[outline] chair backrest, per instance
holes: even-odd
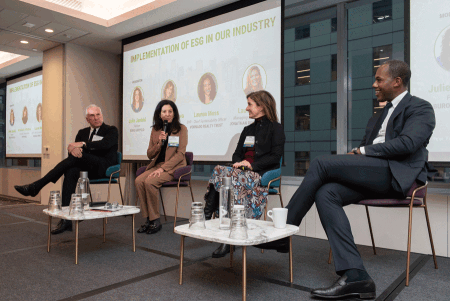
[[[122,161],[122,153],[121,152],[117,152],[117,164],[120,165]]]
[[[421,185],[416,182],[415,181],[409,190],[406,196],[411,198],[414,191],[414,190],[422,186],[426,186],[425,187],[421,189],[416,192],[415,197],[419,198],[423,198],[426,196],[427,190],[427,182],[425,185]]]
[[[193,163],[193,153],[191,152],[186,152],[185,155],[187,163],[187,165],[192,165]]]
[[[264,173],[262,177],[261,178],[261,186],[267,186],[270,181],[278,177],[281,177],[281,168],[283,156],[280,159],[280,167],[276,169],[268,171],[269,172]],[[271,183],[271,188],[278,187],[280,187],[280,180],[278,180],[276,181]]]

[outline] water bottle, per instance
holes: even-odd
[[[222,177],[222,185],[220,189],[219,213],[219,228],[226,230],[230,229],[230,225],[231,209],[234,204],[233,200],[234,200],[233,188],[232,184],[231,177]]]
[[[87,171],[81,171],[80,173],[80,177],[78,180],[75,193],[81,195],[82,197],[82,204],[83,202],[85,208],[83,209],[88,209],[89,207],[89,203],[91,202],[90,195],[88,173]]]

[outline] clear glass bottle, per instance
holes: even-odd
[[[234,203],[234,199],[233,188],[232,184],[231,177],[222,177],[222,185],[220,189],[219,213],[219,228],[225,230],[230,229],[230,224],[231,210]]]
[[[91,201],[90,195],[88,173],[87,171],[81,171],[80,173],[80,177],[78,180],[75,193],[81,195],[83,204],[84,204],[84,209],[88,209]]]

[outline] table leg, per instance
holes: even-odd
[[[103,221],[103,241],[105,244],[106,240],[106,218],[104,218]]]
[[[180,277],[179,282],[180,286],[182,284],[183,268],[184,249],[184,240],[185,236],[181,235],[180,253]]]
[[[243,246],[243,265],[242,263],[243,269],[243,280],[242,278],[243,284],[242,282],[243,293],[242,300],[245,301],[246,301],[246,280],[247,276],[246,265],[246,261],[247,253],[246,246]]]
[[[133,252],[137,251],[136,250],[135,241],[135,214],[133,214],[132,217],[132,238],[133,248]]]
[[[292,236],[290,236],[289,239],[289,265],[290,279],[290,283],[293,283],[293,268],[292,251]]]
[[[233,245],[230,245],[230,267],[233,267]]]
[[[48,239],[47,252],[50,252],[51,238],[51,226],[52,216],[49,216],[48,219]]]
[[[78,264],[78,247],[79,231],[79,222],[80,221],[76,220],[75,227],[76,241],[75,260],[75,264]]]

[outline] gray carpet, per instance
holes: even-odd
[[[240,300],[242,296],[242,248],[236,248],[232,269],[229,256],[219,259],[212,259],[211,254],[219,245],[190,238],[185,238],[185,253],[184,284],[179,286],[179,258],[180,236],[173,233],[173,219],[169,217],[166,223],[162,217],[163,230],[154,235],[136,234],[136,253],[132,253],[131,217],[108,218],[106,244],[102,240],[102,220],[85,221],[80,223],[79,264],[75,266],[75,231],[52,236],[51,252],[47,254],[47,216],[42,213],[44,206],[26,202],[4,200],[0,199],[0,283],[1,300],[224,300]],[[289,254],[281,254],[274,251],[266,251],[262,255],[259,249],[248,247],[247,266],[247,296],[249,300],[311,300],[309,289],[330,285],[337,279],[333,264],[327,264],[329,246],[327,241],[295,236],[293,240],[294,284],[289,284]],[[358,246],[367,270],[377,284],[377,300],[448,300],[450,289],[448,282],[450,278],[450,258],[438,258],[439,270],[434,270],[432,258],[419,254],[412,254],[411,263],[416,266],[409,287],[403,286],[406,257],[405,252],[377,248],[377,255],[373,255],[371,247]],[[144,222],[143,218],[136,216],[136,229]],[[56,226],[58,220],[52,219],[52,227]],[[180,219],[178,224],[186,223],[186,219]]]

